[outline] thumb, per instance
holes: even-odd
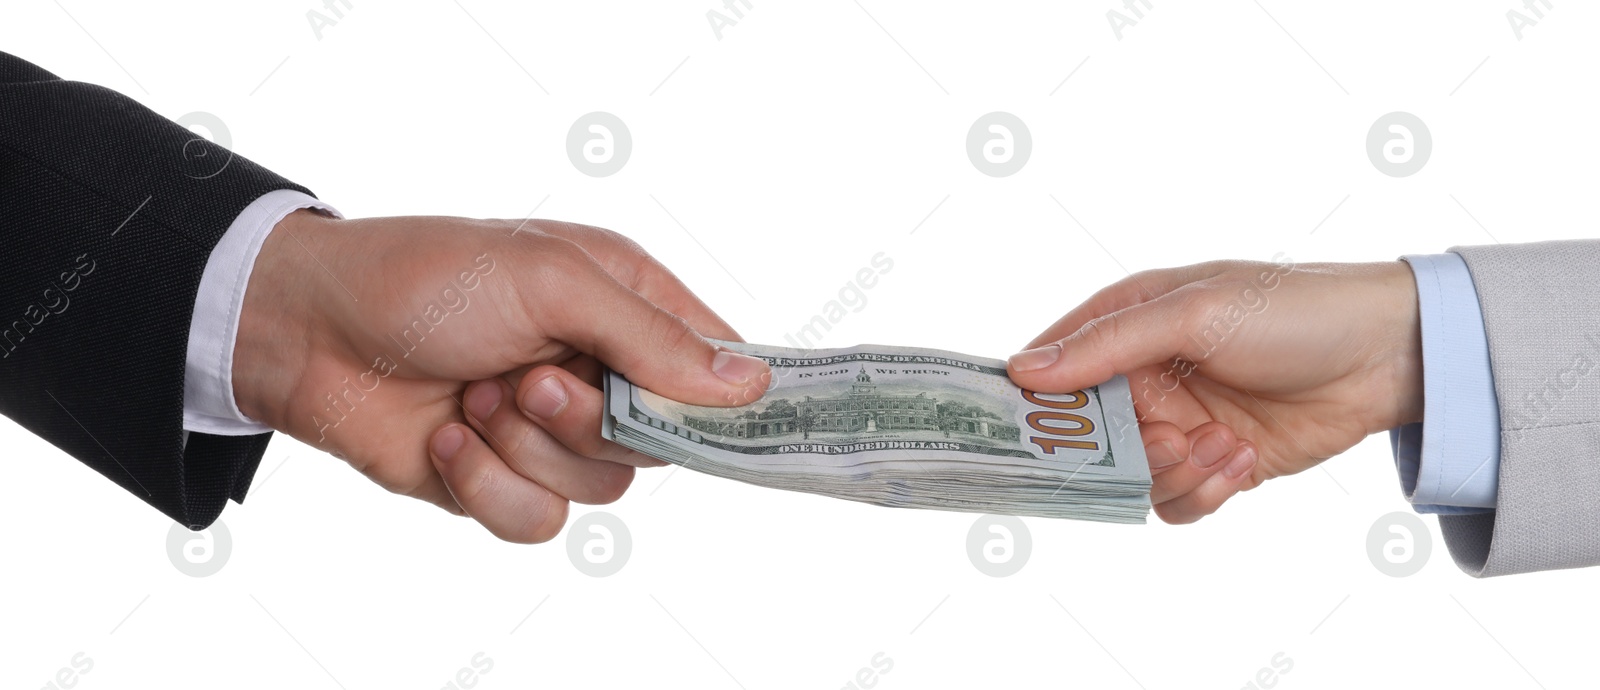
[[[640,386],[671,399],[695,405],[728,406],[747,404],[760,398],[771,379],[770,367],[764,361],[711,344],[682,318],[663,309],[616,280],[585,253],[565,265],[561,281],[540,281],[537,291],[525,290],[524,295],[539,295],[529,307],[546,334],[592,356]]]
[[[1183,356],[1189,342],[1185,326],[1189,321],[1180,299],[1167,295],[1153,301],[1129,307],[1090,320],[1075,332],[1056,341],[1012,355],[1008,361],[1008,372],[1015,383],[1025,389],[1046,392],[1074,391],[1101,384],[1114,376]]]

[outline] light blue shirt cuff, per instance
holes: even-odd
[[[1424,367],[1424,421],[1391,430],[1391,439],[1403,491],[1418,513],[1471,514],[1492,511],[1496,503],[1500,446],[1500,422],[1481,307],[1467,266],[1458,254],[1403,256],[1413,270],[1418,292]]]

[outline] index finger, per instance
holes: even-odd
[[[648,300],[682,318],[701,334],[721,340],[742,341],[742,337],[701,300],[669,270],[635,242],[617,233],[600,228],[561,221],[541,221],[538,230],[573,242],[588,251],[607,273]]]
[[[694,405],[731,406],[760,398],[770,380],[771,370],[765,361],[720,347],[706,339],[683,319],[616,280],[585,249],[564,238],[546,235],[538,245],[529,244],[525,269],[509,274],[526,317],[542,335],[590,355],[645,388],[672,399]]]
[[[1189,266],[1143,271],[1133,274],[1100,290],[1078,306],[1069,311],[1022,349],[1030,349],[1059,340],[1077,331],[1094,319],[1156,299],[1186,284],[1214,276],[1224,271],[1223,262],[1209,262]]]

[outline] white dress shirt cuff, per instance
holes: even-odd
[[[247,417],[239,410],[233,394],[232,367],[240,314],[254,263],[265,240],[277,223],[290,213],[300,208],[318,208],[339,217],[336,209],[310,196],[294,190],[278,190],[263,195],[249,205],[236,217],[212,252],[202,274],[188,339],[183,409],[183,426],[186,431],[229,436],[253,435],[273,431],[268,427]]]
[[[1391,431],[1403,492],[1419,513],[1466,514],[1491,511],[1496,505],[1500,446],[1500,421],[1481,309],[1469,270],[1459,255],[1449,253],[1437,255],[1410,255],[1403,257],[1411,267],[1417,284],[1424,368],[1424,421]]]

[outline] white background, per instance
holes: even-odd
[[[617,3],[358,2],[317,39],[306,16],[321,0],[222,3],[11,0],[0,13],[0,46],[62,76],[119,89],[169,117],[205,110],[226,122],[234,150],[310,188],[352,217],[413,214],[560,218],[609,227],[641,241],[752,341],[782,344],[880,251],[895,267],[820,344],[893,343],[1005,357],[1092,291],[1133,271],[1216,258],[1371,261],[1465,245],[1594,235],[1596,8],[1561,0],[1518,40],[1505,15],[1520,1],[1292,3],[1279,0],[1157,4],[1118,39],[1105,16],[1121,2],[939,4],[884,0],[758,1],[718,39],[705,16],[720,0]],[[612,578],[586,577],[569,562],[565,538],[537,547],[501,544],[474,523],[383,492],[343,464],[278,435],[245,502],[224,512],[234,550],[219,574],[191,579],[168,561],[168,519],[19,427],[0,422],[8,499],[0,504],[6,581],[0,592],[0,686],[42,688],[80,651],[94,663],[76,687],[443,688],[481,651],[494,662],[475,687],[845,688],[879,651],[894,664],[875,687],[1246,688],[1280,651],[1294,663],[1276,687],[1567,687],[1592,680],[1593,570],[1473,580],[1452,565],[1430,517],[1433,556],[1417,576],[1391,579],[1368,562],[1366,532],[1382,515],[1406,509],[1381,435],[1313,470],[1238,497],[1198,526],[1123,526],[1031,519],[1032,560],[1008,579],[979,574],[965,552],[973,515],[895,510],[759,489],[669,468],[641,472],[630,494],[609,507],[632,531],[632,559]],[[617,175],[591,179],[567,161],[565,134],[578,115],[597,110],[617,114],[633,133],[633,157]],[[1421,117],[1435,140],[1430,162],[1410,178],[1381,175],[1365,154],[1366,131],[1379,116],[1398,109]],[[1015,113],[1032,130],[1032,160],[1010,178],[980,175],[964,152],[968,127],[991,110]]]

